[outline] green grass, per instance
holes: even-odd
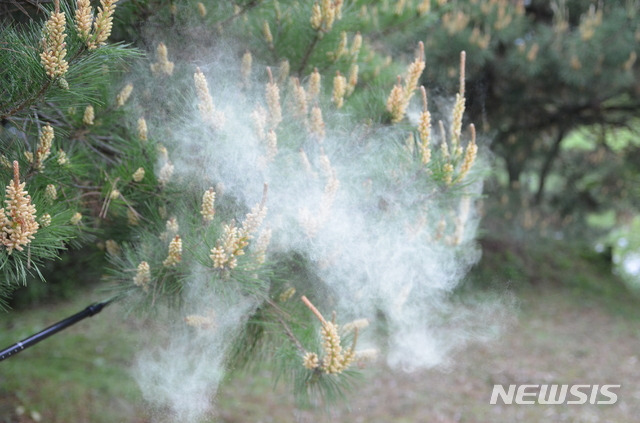
[[[482,260],[470,270],[468,278],[460,291],[464,292],[469,289],[512,290],[518,295],[525,295],[529,292],[543,289],[557,290],[559,294],[585,304],[596,302],[615,314],[623,314],[634,320],[640,319],[637,304],[639,297],[613,270],[612,257],[607,253],[597,253],[592,246],[578,242],[559,241],[547,238],[537,237],[522,241],[486,236],[480,240],[483,252]]]
[[[0,363],[0,421],[12,421],[16,408],[22,406],[27,412],[38,411],[47,422],[106,422],[129,421],[134,404],[141,404],[141,396],[127,369],[135,352],[136,334],[119,315],[120,309],[116,305],[107,308],[100,314],[85,320]],[[98,294],[83,292],[72,300],[37,308],[10,312],[1,317],[3,329],[0,333],[0,344],[3,348],[29,336],[83,309],[88,305],[102,297]]]

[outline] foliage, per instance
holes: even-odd
[[[61,256],[69,260],[68,246],[80,247],[103,257],[95,261],[113,293],[134,310],[154,313],[166,303],[172,306],[169,319],[200,349],[212,352],[207,359],[233,369],[259,360],[273,362],[303,401],[310,392],[334,399],[353,381],[355,365],[367,360],[357,347],[361,329],[343,323],[364,309],[382,321],[370,331],[390,345],[400,337],[395,305],[419,307],[451,290],[469,264],[474,228],[474,202],[484,170],[475,164],[479,145],[492,138],[499,167],[493,193],[504,194],[486,206],[496,233],[514,228],[503,221],[517,222],[518,232],[536,227],[550,233],[595,211],[614,208],[616,220],[629,221],[625,208],[637,207],[637,145],[633,143],[638,109],[638,18],[636,2],[510,1],[361,0],[316,2],[243,0],[225,2],[149,0],[118,3],[113,21],[114,0],[102,0],[94,11],[89,1],[55,1],[48,5],[0,6],[0,117],[0,181],[29,192],[18,208],[13,191],[7,190],[0,251],[0,299]],[[514,274],[531,265],[525,257],[508,251]],[[369,292],[370,309],[355,306]],[[479,122],[477,142],[475,126],[466,127],[466,120]],[[384,285],[373,285],[371,278],[387,278]],[[412,288],[425,284],[423,293]]]
[[[637,181],[636,146],[614,147],[626,132],[637,138],[639,73],[637,60],[640,18],[637,2],[543,1],[534,0],[527,2],[490,1],[443,2],[435,8],[440,20],[417,22],[416,32],[426,43],[427,56],[438,66],[427,66],[424,78],[425,85],[448,86],[458,50],[467,50],[468,58],[470,101],[468,105],[469,118],[478,124],[480,134],[488,134],[493,141],[492,150],[498,157],[496,163],[500,184],[491,193],[498,198],[506,193],[510,196],[500,214],[511,213],[520,226],[564,230],[568,220],[586,235],[591,233],[585,226],[584,218],[590,213],[614,209],[620,216],[619,223],[625,224],[626,210],[638,208],[637,197],[632,194]],[[576,132],[594,141],[590,149],[574,149],[568,147]]]
[[[39,269],[43,262],[53,259],[68,246],[90,238],[93,231],[88,221],[75,221],[74,216],[86,207],[81,199],[92,189],[90,181],[90,161],[91,149],[100,148],[91,145],[92,138],[82,126],[82,118],[77,118],[76,107],[90,100],[99,101],[97,95],[112,71],[116,72],[124,59],[134,57],[137,53],[120,45],[110,45],[90,52],[74,30],[70,30],[64,46],[70,68],[64,76],[47,77],[38,49],[41,26],[34,21],[21,24],[2,26],[3,47],[0,51],[0,60],[9,65],[2,68],[2,102],[0,108],[3,124],[0,134],[1,160],[0,178],[5,182],[14,179],[14,163],[18,164],[18,180],[26,184],[26,188],[36,209],[40,227],[32,242],[13,251],[3,248],[0,252],[2,276],[1,298],[5,296],[32,275],[41,276]],[[71,11],[63,5],[63,11],[72,22]]]
[[[460,81],[453,107],[440,107],[432,118],[425,92],[417,86],[426,61],[422,43],[400,30],[420,15],[426,24],[435,22],[419,5],[408,1],[406,11],[373,2],[207,2],[127,1],[117,7],[113,39],[121,42],[102,44],[111,28],[109,13],[114,1],[101,0],[93,25],[82,24],[78,10],[91,16],[90,2],[61,2],[27,20],[20,12],[4,12],[0,58],[5,65],[0,78],[3,164],[0,179],[8,182],[19,165],[18,183],[25,182],[40,227],[22,251],[0,250],[4,296],[73,243],[103,251],[109,263],[105,273],[114,294],[136,310],[154,309],[165,303],[174,306],[173,323],[187,327],[193,341],[218,345],[225,368],[245,364],[260,356],[275,362],[302,397],[313,391],[334,399],[353,377],[353,365],[367,360],[356,348],[361,324],[344,325],[341,316],[328,317],[343,297],[318,274],[327,264],[339,266],[337,242],[325,243],[323,233],[336,236],[346,205],[366,216],[373,245],[385,242],[375,237],[376,227],[393,233],[399,249],[412,248],[409,262],[421,267],[420,253],[430,247],[449,257],[461,257],[473,236],[472,209],[482,171],[474,165],[478,151],[474,126],[463,130],[462,119],[465,105],[464,60],[451,79]],[[387,55],[395,41],[415,51],[394,61]],[[398,36],[385,46],[377,46],[389,33]],[[4,231],[23,226],[16,220],[4,225]],[[44,138],[53,127],[53,145]],[[456,283],[458,276],[448,276],[445,283]],[[413,289],[407,281],[404,301]],[[312,298],[303,305],[299,294]],[[420,296],[407,300],[420,305]]]

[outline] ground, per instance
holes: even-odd
[[[555,287],[536,287],[519,290],[509,321],[501,335],[490,342],[471,344],[454,354],[449,366],[411,373],[395,372],[379,362],[365,371],[364,380],[339,404],[327,408],[297,409],[286,386],[273,387],[271,374],[267,370],[240,375],[225,383],[216,401],[217,421],[226,423],[237,422],[448,422],[636,422],[640,411],[640,314],[633,299],[611,300],[571,289]],[[146,341],[146,325],[132,316],[122,317],[122,309],[114,306],[0,364],[0,422],[150,422],[139,391],[128,371],[137,343]],[[616,405],[604,406],[580,405],[488,405],[492,389],[495,383],[556,383],[621,384]],[[2,317],[0,342],[7,345],[81,309],[100,296],[89,291],[70,302],[63,302],[29,311],[14,311]]]
[[[456,354],[451,365],[446,368],[410,373],[395,372],[385,367],[378,367],[367,374],[366,382],[350,395],[346,405],[333,407],[330,415],[321,416],[315,412],[295,410],[284,394],[252,393],[245,388],[252,382],[248,378],[236,380],[222,396],[221,403],[225,404],[220,413],[225,422],[388,422],[506,422],[636,422],[640,409],[640,331],[635,318],[605,306],[595,298],[580,298],[569,292],[560,292],[556,289],[527,290],[520,297],[516,320],[496,341],[468,346]],[[548,383],[621,384],[616,405],[588,405],[489,405],[492,387],[496,384],[541,384]]]

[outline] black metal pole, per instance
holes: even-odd
[[[72,325],[81,320],[99,313],[102,309],[113,301],[113,299],[93,304],[83,310],[63,320],[58,322],[39,332],[1,351],[0,352],[0,361],[10,357],[37,343],[62,330]]]

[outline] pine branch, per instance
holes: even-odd
[[[309,44],[303,56],[300,64],[297,70],[298,77],[302,76],[305,69],[312,53],[321,37],[320,36],[320,32],[316,31],[312,40]]]

